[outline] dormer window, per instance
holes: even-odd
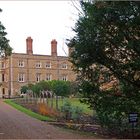
[[[19,60],[18,63],[19,68],[20,67],[24,67],[24,61],[23,60]]]

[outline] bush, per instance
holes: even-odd
[[[64,105],[61,107],[61,111],[64,113],[65,117],[66,121],[67,120],[71,119],[72,109],[71,103],[69,101],[65,101]]]
[[[38,104],[39,112],[40,114],[46,116],[56,117],[60,114],[57,112],[57,110],[50,108],[48,106],[47,107],[45,103],[40,103]]]
[[[69,101],[65,101],[64,105],[61,107],[61,111],[64,113],[66,121],[67,120],[72,119],[76,121],[78,121],[79,120],[81,115],[82,115],[83,111],[84,110],[80,107],[76,106],[77,107],[72,106],[70,102]]]
[[[74,120],[78,122],[80,118],[81,114],[82,116],[83,110],[81,107],[75,106],[77,107],[72,107],[72,116],[71,116],[73,120]]]

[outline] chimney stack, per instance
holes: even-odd
[[[29,36],[26,40],[26,51],[28,55],[29,55],[33,54],[32,45],[33,39],[30,37]]]
[[[54,38],[51,42],[51,55],[53,56],[57,56],[57,42]]]

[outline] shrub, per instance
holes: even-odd
[[[44,103],[40,103],[38,104],[39,112],[41,115],[55,117],[59,115],[59,114],[56,110],[51,108],[45,105],[47,104]]]
[[[71,103],[69,101],[65,101],[64,105],[61,107],[61,111],[64,113],[65,117],[66,120],[71,119],[72,109]]]
[[[76,121],[79,121],[81,114],[82,116],[83,110],[81,107],[77,106],[76,107],[72,107],[72,119]]]
[[[70,102],[69,101],[65,101],[64,105],[61,107],[61,111],[64,113],[66,121],[67,120],[72,119],[76,121],[78,121],[79,120],[81,115],[82,115],[83,111],[83,109],[81,107],[77,106],[76,107],[72,106]]]

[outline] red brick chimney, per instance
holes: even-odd
[[[30,37],[29,36],[26,40],[26,53],[30,55],[31,54],[33,54],[32,45],[33,39]]]
[[[57,42],[54,38],[51,42],[51,55],[53,56],[57,56]]]

